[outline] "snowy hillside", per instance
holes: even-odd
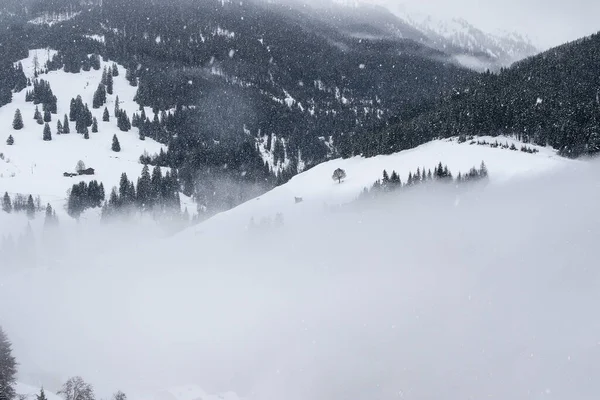
[[[550,148],[531,146],[538,153],[532,154],[470,143],[469,141],[459,144],[456,139],[434,141],[410,150],[404,151],[391,155],[382,155],[370,158],[356,157],[348,159],[338,159],[324,163],[296,176],[288,183],[276,188],[262,196],[215,217],[195,228],[196,233],[200,234],[217,229],[240,229],[247,225],[251,218],[258,224],[264,217],[273,220],[277,213],[282,213],[286,221],[294,220],[299,221],[306,215],[329,207],[348,203],[356,199],[363,189],[370,186],[381,177],[384,169],[390,173],[394,170],[399,173],[402,182],[406,182],[409,172],[415,172],[417,168],[434,168],[439,162],[446,163],[455,177],[459,172],[464,173],[484,161],[489,171],[491,184],[501,184],[508,181],[550,171],[577,162],[560,157]],[[519,148],[523,144],[515,140],[502,137],[481,137],[476,140],[514,144]],[[346,171],[347,177],[340,185],[331,179],[333,171],[339,167]],[[302,198],[302,203],[295,204],[295,197]]]
[[[3,135],[0,139],[0,193],[8,192],[11,197],[17,194],[40,196],[42,205],[50,204],[60,216],[65,214],[67,192],[73,185],[82,181],[98,180],[104,184],[107,196],[113,186],[117,186],[122,172],[127,173],[129,179],[137,179],[143,166],[137,161],[144,152],[155,154],[164,146],[148,138],[144,141],[139,140],[138,129],[134,128],[128,132],[120,132],[114,116],[115,101],[119,96],[119,105],[130,117],[139,107],[133,100],[136,90],[125,80],[125,69],[119,65],[119,76],[114,77],[114,94],[107,96],[106,106],[110,113],[110,122],[102,121],[103,108],[92,109],[92,98],[101,80],[104,66],[112,66],[110,62],[102,61],[100,69],[76,74],[54,71],[38,76],[49,83],[57,99],[57,114],[53,114],[51,124],[52,141],[42,141],[43,125],[39,125],[33,118],[36,106],[31,102],[25,102],[25,96],[28,88],[14,94],[12,103],[0,108],[0,121],[3,125]],[[74,131],[74,122],[71,122],[71,134],[58,135],[56,125],[58,120],[69,114],[70,100],[80,95],[98,121],[98,133],[90,133],[88,141]],[[31,50],[29,57],[21,61],[27,78],[34,78],[35,64],[42,66],[55,52],[51,50]],[[78,160],[83,161],[87,167],[95,169],[95,176],[63,177],[64,172],[74,173]],[[21,111],[25,128],[15,131],[11,125],[17,108]],[[116,133],[122,149],[117,153],[111,150],[112,138]],[[10,134],[14,139],[14,144],[9,146],[6,141]]]

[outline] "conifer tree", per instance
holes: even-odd
[[[69,120],[66,114],[65,113],[63,124],[63,133],[65,134],[69,134],[70,132]]]
[[[112,68],[112,74],[114,77],[119,76],[119,72],[118,67],[116,63],[113,63]]]
[[[34,118],[34,120],[38,121],[43,118],[39,110],[38,106],[36,106],[33,118]]]
[[[107,76],[106,89],[106,93],[110,95],[114,94],[113,93],[113,77],[112,73],[108,73]]]
[[[63,134],[63,128],[62,123],[59,118],[57,122],[57,135],[59,135]]]
[[[117,137],[116,134],[113,137],[112,144],[112,148],[111,146],[112,151],[116,152],[120,152],[121,151],[121,147]]]
[[[0,398],[8,400],[14,400],[16,397],[15,387],[16,382],[17,366],[16,360],[12,354],[12,344],[0,326]]]
[[[43,140],[46,141],[50,141],[52,140],[51,129],[48,123],[46,123],[44,127],[43,136]]]
[[[76,121],[77,117],[77,104],[75,99],[73,98],[72,97],[70,104],[69,120],[72,122]]]
[[[5,193],[2,200],[2,209],[4,212],[11,213],[13,209],[11,199],[7,191]]]
[[[57,225],[58,221],[57,217],[55,212],[49,203],[48,202],[46,209],[45,215],[44,226],[46,228],[52,227]],[[37,397],[38,400],[41,399],[45,399],[45,396],[42,389],[41,393]]]
[[[114,111],[114,114],[115,118],[118,118],[120,108],[119,105],[120,101],[118,96],[116,96]]]
[[[43,387],[42,387],[40,391],[40,394],[36,395],[36,400],[47,400]],[[49,204],[47,206],[51,208]],[[47,215],[48,217],[48,214]],[[54,215],[55,217],[55,214]]]
[[[14,143],[14,139],[12,135],[9,135],[8,139],[7,139],[6,143],[8,146],[12,146]]]
[[[26,206],[26,213],[29,219],[33,219],[35,216],[35,212],[36,210],[34,201],[32,195],[29,195]]]
[[[84,107],[84,112],[83,116],[85,125],[88,127],[89,127],[92,125],[93,121],[93,116],[91,112],[88,107],[88,106],[87,102]]]
[[[104,109],[103,117],[103,121],[105,122],[109,122],[110,121],[110,117],[109,112],[106,106]]]
[[[23,119],[21,113],[19,109],[18,108],[15,112],[14,118],[13,121],[13,129],[16,130],[21,130],[24,126]]]
[[[50,122],[51,122],[51,115],[50,111],[46,110],[45,109],[43,116],[43,121],[47,123]]]
[[[107,69],[106,65],[103,69],[102,77],[101,80],[101,84],[105,85],[106,87],[107,81],[107,77],[108,71],[107,73]]]
[[[92,124],[92,133],[97,133],[98,131],[98,123],[96,118],[94,116]]]
[[[485,179],[486,178],[488,177],[488,171],[486,166],[484,162],[485,161],[482,161],[480,167],[479,173],[480,177]]]
[[[145,165],[142,170],[141,176],[138,180],[137,185],[137,200],[139,208],[146,208],[150,205],[151,191],[151,187],[152,183],[148,165]]]
[[[85,127],[83,135],[84,139],[87,139],[85,140],[89,139],[89,134],[88,129],[89,128]]]
[[[94,94],[93,99],[93,108],[95,109],[99,108],[106,103],[106,88],[104,84],[100,82],[97,89]]]

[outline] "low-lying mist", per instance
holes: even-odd
[[[96,386],[100,399],[121,388],[133,398],[145,399],[164,388],[184,384],[197,384],[209,392],[232,391],[251,399],[326,400],[366,398],[447,399],[492,398],[509,399],[554,398],[595,399],[600,395],[600,322],[597,311],[600,295],[597,247],[600,239],[600,164],[581,164],[575,170],[499,185],[475,185],[459,193],[449,186],[422,187],[333,211],[318,213],[267,231],[246,231],[247,220],[239,221],[239,230],[198,236],[186,232],[171,238],[147,238],[126,225],[77,229],[81,251],[62,253],[60,266],[5,271],[0,282],[0,322],[13,342],[15,354],[21,363],[21,380],[43,383],[51,390],[71,375],[80,375]]]

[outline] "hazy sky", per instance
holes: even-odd
[[[597,18],[600,14],[600,1],[594,0],[504,0],[500,1],[478,0],[367,0],[374,2],[384,2],[393,8],[406,4],[410,9],[414,9],[438,16],[456,16],[464,18],[483,30],[493,32],[500,30],[516,31],[528,35],[537,46],[546,48],[561,44],[595,32],[600,30],[600,22]]]

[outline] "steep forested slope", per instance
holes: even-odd
[[[398,117],[382,129],[346,137],[344,141],[338,143],[345,155],[362,153],[368,155],[390,153],[426,142],[435,137],[446,137],[458,135],[513,135],[527,142],[551,146],[559,150],[563,155],[572,157],[600,152],[600,74],[598,67],[600,60],[600,33],[550,50],[537,56],[524,60],[497,74],[486,73],[478,76],[461,90],[447,91],[438,102],[424,105],[412,115]]]

